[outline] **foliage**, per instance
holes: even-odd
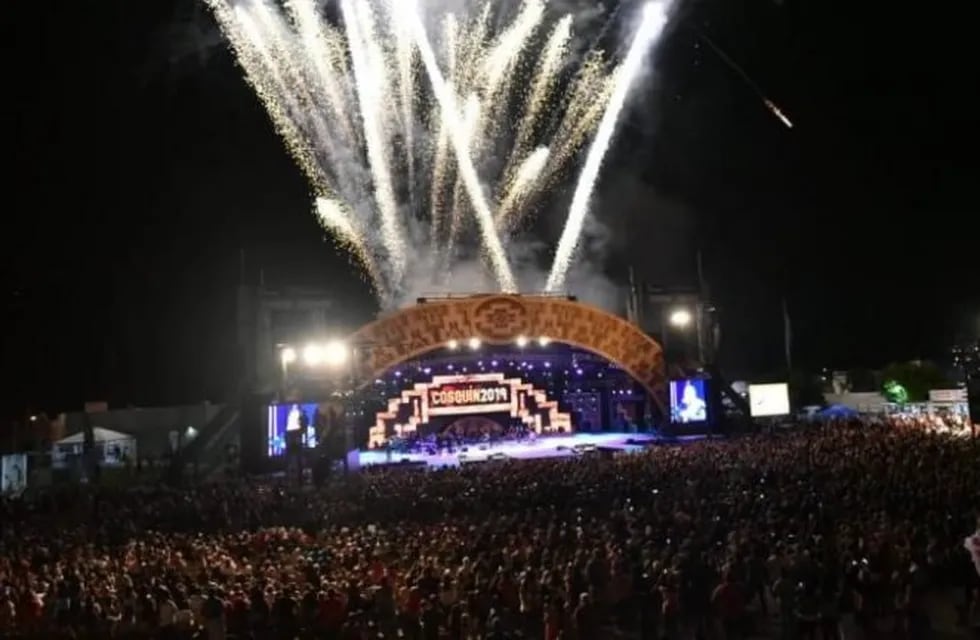
[[[951,383],[942,371],[934,363],[921,361],[911,361],[902,363],[894,363],[886,367],[882,372],[884,380],[895,383],[906,390],[907,402],[923,402],[928,400],[930,390],[935,389],[949,388]],[[888,395],[888,387],[887,383],[883,387],[884,392]]]
[[[875,372],[870,369],[862,368],[853,369],[848,372],[849,391],[854,392],[872,392],[877,391],[879,387],[876,378]]]
[[[789,382],[792,406],[797,407],[801,407],[813,405],[822,405],[824,401],[824,382],[819,375],[812,374],[799,370],[793,370],[790,374]]]
[[[896,381],[889,379],[883,385],[883,391],[886,398],[890,403],[905,404],[909,403],[909,396],[906,388]]]

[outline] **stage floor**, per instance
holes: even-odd
[[[386,451],[360,451],[359,456],[360,466],[382,465],[402,462],[415,463],[423,462],[432,467],[456,466],[463,462],[477,462],[489,459],[531,459],[580,455],[582,449],[596,448],[611,449],[621,452],[639,451],[653,442],[665,442],[669,440],[650,434],[624,433],[582,433],[570,435],[542,437],[533,442],[501,441],[488,448],[471,447],[464,453],[459,452],[453,453],[440,452],[436,454],[391,452],[390,457]],[[675,437],[668,441],[681,443],[701,440],[706,436]]]

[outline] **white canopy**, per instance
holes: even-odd
[[[116,465],[122,464],[127,460],[134,460],[136,456],[136,438],[132,435],[100,427],[93,427],[93,444],[101,464]],[[58,441],[52,446],[52,464],[56,467],[63,467],[67,462],[67,456],[82,454],[85,444],[85,432],[81,431]]]
[[[128,434],[100,427],[93,427],[93,443],[103,443],[133,440],[136,438]],[[85,432],[82,431],[66,437],[56,442],[55,445],[61,445],[84,444],[85,440]]]

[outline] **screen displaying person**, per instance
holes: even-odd
[[[705,421],[707,418],[707,406],[705,401],[699,394],[698,388],[693,381],[687,381],[684,387],[681,400],[677,413],[680,422],[690,422]]]
[[[298,404],[294,404],[289,411],[287,416],[286,427],[286,432],[298,431],[302,429],[301,422],[301,418],[303,414],[299,405]]]
[[[306,429],[309,421],[301,406],[299,405],[293,405],[290,410],[287,418],[285,439],[287,454],[302,447]]]

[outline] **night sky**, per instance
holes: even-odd
[[[691,279],[699,248],[724,323],[722,366],[738,373],[766,373],[782,365],[781,300],[785,295],[792,315],[796,364],[805,367],[878,366],[897,359],[934,356],[980,328],[975,189],[968,188],[968,171],[978,166],[971,128],[977,112],[974,55],[964,23],[929,10],[856,13],[852,3],[707,0],[683,5],[656,55],[655,70],[636,93],[595,202],[595,214],[610,238],[604,254],[610,278],[617,280],[631,264],[647,281],[666,285]],[[318,284],[331,289],[349,317],[369,320],[373,303],[358,269],[334,249],[312,216],[307,186],[235,67],[202,3],[106,0],[102,2],[21,2],[9,6],[14,44],[7,102],[12,106],[5,233],[2,248],[4,413],[71,409],[90,399],[138,405],[220,399],[234,379],[234,299],[242,247],[252,280],[261,266],[269,282]],[[700,40],[699,29],[724,48],[798,125],[789,131],[768,112],[745,82]]]

